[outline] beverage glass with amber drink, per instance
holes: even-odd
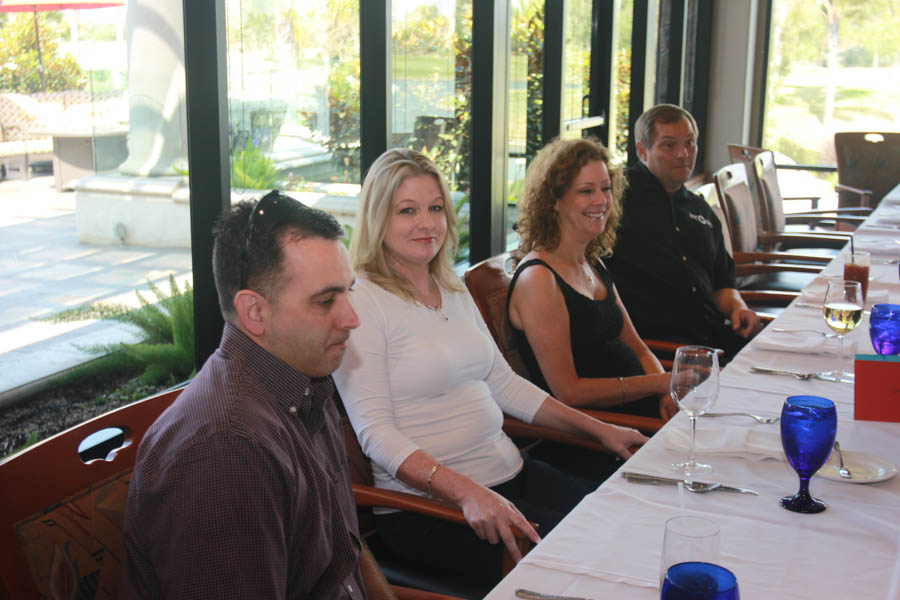
[[[844,280],[855,281],[859,282],[862,289],[862,300],[865,301],[868,286],[870,265],[870,253],[861,251],[855,251],[848,254],[845,260],[843,278]]]

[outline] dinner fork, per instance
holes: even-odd
[[[701,416],[708,417],[742,416],[750,417],[762,424],[772,424],[777,422],[780,420],[780,416],[771,417],[767,417],[744,412],[717,412],[713,413],[705,413]]]

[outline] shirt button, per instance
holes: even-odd
[[[306,396],[310,395],[310,388],[308,387],[304,389],[303,395]]]
[[[696,293],[696,291],[697,291],[695,286],[692,286],[691,288],[692,292]]]
[[[680,232],[680,228],[677,226],[676,225],[675,230],[676,232]]]
[[[297,408],[294,406],[290,406],[289,408],[289,412],[292,414],[296,414],[297,412]]]
[[[686,262],[687,261],[686,256],[682,256],[683,263],[684,262]]]
[[[352,585],[348,584],[347,585],[348,592],[352,594],[353,593],[353,589]]]

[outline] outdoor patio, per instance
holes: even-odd
[[[147,279],[168,290],[168,275],[173,274],[180,285],[191,277],[191,250],[113,245],[109,246],[78,243],[76,231],[74,192],[56,192],[53,175],[0,181],[0,364],[0,407],[25,395],[45,378],[84,362],[90,357],[75,346],[131,339],[130,328],[120,324],[93,321],[59,324],[44,323],[36,320],[61,310],[96,301],[120,302],[137,306],[136,289],[147,289]]]

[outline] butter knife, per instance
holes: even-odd
[[[527,600],[592,600],[588,598],[541,593],[522,588],[516,590],[515,595],[520,598],[523,598]]]
[[[649,475],[633,472],[625,471],[621,473],[625,479],[631,482],[648,484],[669,485],[676,486],[680,483],[685,483],[685,480],[681,479]],[[756,495],[760,494],[753,490],[719,484],[720,485],[708,491],[720,491]],[[715,484],[696,481],[695,484],[711,486]]]

